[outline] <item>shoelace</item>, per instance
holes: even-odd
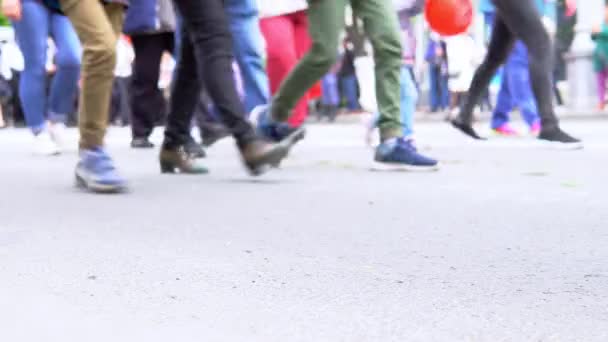
[[[410,141],[400,138],[397,143],[397,148],[401,148],[407,151],[414,152],[416,152],[417,151],[413,144]]]

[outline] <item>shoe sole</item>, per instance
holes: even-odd
[[[283,143],[287,144],[289,148],[293,147],[294,146],[299,142],[305,139],[306,135],[306,128],[301,126],[280,142],[280,144],[284,144]]]
[[[299,129],[291,133],[291,134],[276,145],[273,151],[260,160],[256,162],[257,166],[250,163],[245,162],[246,166],[252,176],[259,176],[267,172],[272,168],[278,168],[283,160],[287,157],[292,147],[304,138],[306,131],[304,127],[300,127]]]
[[[540,142],[541,146],[551,149],[560,150],[579,150],[584,149],[584,145],[582,142],[572,143],[567,143],[552,141],[541,139],[537,139],[538,142]]]
[[[76,172],[75,179],[76,187],[85,190],[96,193],[107,194],[122,193],[126,192],[127,188],[126,186],[113,186],[100,184],[96,184],[88,181],[83,177]]]
[[[136,149],[154,149],[155,147],[155,145],[135,145],[131,144],[131,148]]]
[[[432,166],[419,166],[403,164],[393,164],[377,162],[373,162],[372,166],[371,166],[370,170],[376,172],[421,172],[419,173],[428,172],[435,172],[439,170],[440,166],[439,164]]]

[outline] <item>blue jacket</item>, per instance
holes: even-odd
[[[173,32],[175,29],[175,14],[171,6],[171,1],[167,0],[131,0],[129,8],[126,13],[123,32],[130,35],[160,32]]]

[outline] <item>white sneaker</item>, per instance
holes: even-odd
[[[34,152],[39,155],[44,155],[49,156],[56,155],[60,154],[60,150],[56,143],[52,139],[48,131],[41,131],[38,135],[34,136]]]
[[[50,136],[51,138],[59,149],[63,150],[65,147],[65,134],[66,128],[65,124],[61,123],[55,123],[49,125],[49,130]]]

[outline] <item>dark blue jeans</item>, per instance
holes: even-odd
[[[509,116],[510,112],[515,108],[519,109],[525,122],[530,126],[532,126],[540,121],[537,107],[530,83],[530,79],[528,65],[524,64],[509,64],[504,67],[503,71],[501,87],[499,92],[495,109],[492,115],[491,127],[495,129],[500,127],[510,121]]]
[[[354,74],[350,75],[340,76],[340,87],[342,95],[344,96],[346,100],[347,108],[352,111],[359,110],[360,106],[358,100],[357,77]]]
[[[447,76],[442,75],[439,68],[431,65],[429,73],[430,81],[430,102],[431,112],[436,112],[436,111],[445,109],[449,107],[449,96],[448,83]]]
[[[41,4],[35,1],[23,1],[22,7],[23,13],[22,19],[13,23],[19,46],[23,54],[25,62],[25,68],[21,76],[19,88],[20,97],[27,124],[35,134],[44,129],[46,115],[51,122],[65,122],[67,115],[75,110],[75,97],[77,93],[81,59],[81,46],[78,38],[70,22],[65,16],[54,13]],[[57,49],[54,61],[57,67],[56,73],[53,79],[48,96],[46,90],[47,37],[52,37]]]

